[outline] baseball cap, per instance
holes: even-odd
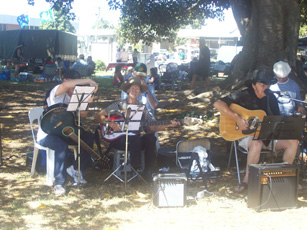
[[[134,75],[137,75],[145,77],[147,76],[147,68],[145,64],[143,63],[137,63],[134,68],[134,73],[135,71]]]

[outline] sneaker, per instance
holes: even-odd
[[[69,175],[73,178],[75,183],[78,183],[78,171],[73,168],[73,165],[71,165],[71,166],[66,169],[68,170],[66,170]],[[80,171],[80,172],[80,182],[81,184],[85,184],[88,182],[83,178],[82,171]]]
[[[62,185],[55,185],[54,188],[55,197],[56,195],[57,197],[65,194],[66,190],[65,189]]]

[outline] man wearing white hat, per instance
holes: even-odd
[[[296,111],[300,113],[301,114],[305,114],[305,111],[303,105],[301,105],[303,104],[293,100],[290,99],[301,100],[302,100],[300,94],[299,85],[298,87],[297,83],[288,77],[291,71],[291,68],[288,63],[283,61],[278,61],[280,62],[275,63],[273,67],[273,71],[276,79],[277,79],[277,83],[270,86],[270,90],[274,91],[275,92],[281,92],[279,93],[274,93],[274,94],[277,98],[281,116],[282,115],[293,115]]]

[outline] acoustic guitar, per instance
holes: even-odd
[[[66,110],[67,106],[64,104],[57,104],[50,107],[43,113],[41,120],[41,127],[44,132],[48,134],[55,135],[61,137],[64,141],[72,140],[76,143],[78,143],[78,127],[79,127],[76,123],[76,121],[74,113]],[[81,148],[87,151],[95,160],[96,165],[102,168],[108,167],[108,163],[110,160],[106,155],[102,156],[102,157],[98,154],[84,142],[85,141],[80,140],[80,144]],[[84,130],[81,126],[80,128],[81,134]]]
[[[266,116],[266,113],[262,110],[249,110],[242,107],[236,104],[230,104],[230,109],[239,115],[243,118],[248,121],[249,126],[249,130],[243,130],[239,129],[239,128],[234,120],[225,115],[221,114],[220,117],[220,128],[219,126],[221,136],[226,140],[229,141],[233,141],[249,136],[253,136],[257,129],[259,123],[263,121],[264,116]]]

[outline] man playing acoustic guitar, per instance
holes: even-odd
[[[250,110],[263,110],[268,115],[280,115],[277,99],[273,94],[266,95],[264,90],[268,89],[269,85],[276,83],[276,79],[271,76],[266,70],[254,71],[253,80],[247,80],[245,84],[248,88],[244,90],[233,93],[226,97],[222,98],[214,103],[214,107],[221,113],[221,116],[225,116],[234,121],[237,127],[241,130],[248,130],[250,125],[247,120],[242,117],[238,112],[234,112],[231,108],[231,104],[236,104]],[[235,192],[242,192],[247,189],[248,177],[248,165],[253,164],[257,164],[259,161],[261,150],[269,145],[269,141],[253,140],[253,136],[247,136],[239,140],[239,145],[248,151],[246,170],[246,173],[242,183],[234,187]],[[278,140],[275,144],[275,149],[278,150],[284,149],[283,161],[292,164],[296,155],[298,144],[298,140]]]
[[[174,127],[181,124],[176,119],[170,121],[167,125],[162,125],[142,127],[141,124],[141,130],[144,129],[146,134],[142,135],[138,132],[134,135],[129,135],[128,142],[128,149],[130,152],[130,162],[133,168],[137,169],[141,168],[141,150],[145,150],[145,169],[143,175],[150,181],[152,176],[151,169],[154,163],[156,138],[154,132],[163,130],[168,127]],[[128,98],[124,100],[115,102],[110,105],[95,115],[95,119],[100,123],[105,125],[107,120],[108,114],[113,111],[127,111],[128,105],[138,105],[144,108],[142,116],[141,121],[153,122],[157,122],[149,113],[145,106],[139,103],[137,99],[140,94],[146,92],[149,88],[145,85],[141,84],[140,79],[136,78],[130,78],[127,82],[123,83],[121,87],[123,91],[128,94]],[[125,135],[121,135],[121,136],[111,141],[111,146],[117,149],[121,150],[125,150],[126,139]],[[109,122],[108,126],[113,130],[118,132],[122,130],[122,126],[118,123],[114,122]],[[133,116],[133,111],[131,111],[131,116]]]
[[[67,163],[68,143],[60,137],[56,135],[48,134],[43,131],[44,127],[38,131],[38,143],[43,146],[55,150],[55,162],[54,175],[55,179],[54,184],[54,191],[56,196],[59,196],[65,194],[65,190],[64,186],[66,179],[67,173],[74,178],[74,180],[77,184],[78,180],[78,163],[76,160],[71,166],[67,168]],[[75,79],[79,76],[73,71],[66,71],[63,77],[63,83],[58,85],[54,87],[46,97],[47,104],[48,108],[57,104],[62,105],[67,105],[69,102],[73,92],[75,86],[80,85],[88,85],[95,86],[94,92],[97,92],[98,86],[96,82],[90,79]],[[84,171],[91,160],[90,156],[85,150],[81,149],[81,155],[80,153],[81,161],[80,183],[86,183],[83,177],[81,172]],[[88,145],[92,147],[94,139],[94,134],[87,131],[83,131],[81,135],[81,139]],[[81,111],[81,117],[86,117],[88,111]],[[89,102],[93,102],[93,98],[89,98]]]

